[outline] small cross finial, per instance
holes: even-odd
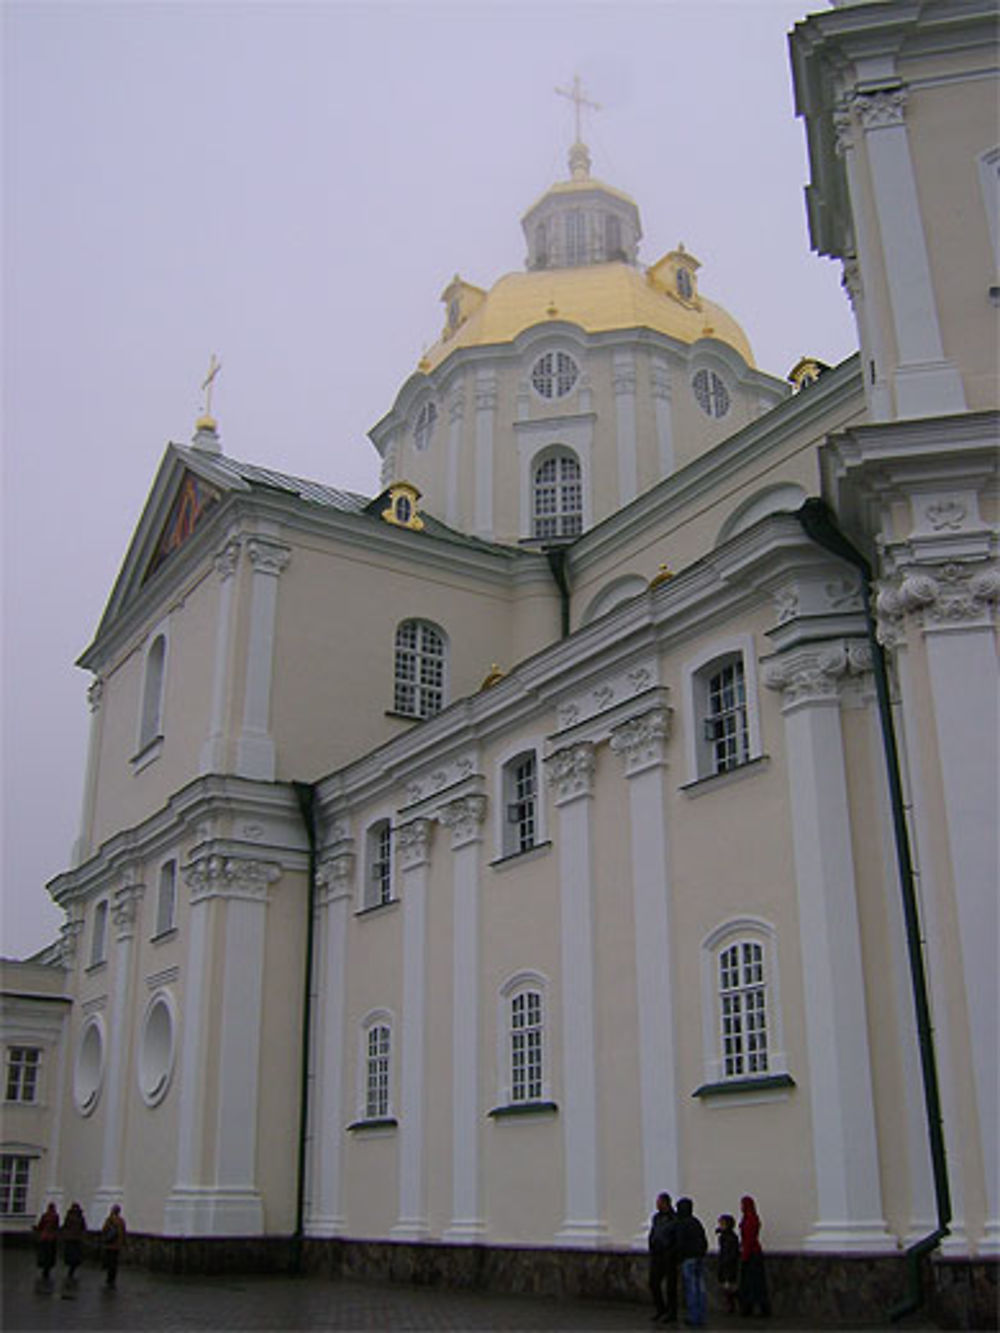
[[[555,88],[555,92],[573,102],[575,110],[575,137],[577,142],[581,142],[581,111],[584,106],[595,111],[601,110],[601,106],[584,95],[582,82],[579,75],[575,73],[571,89]]]
[[[199,423],[210,423],[214,426],[214,420],[211,413],[211,402],[214,382],[223,365],[217,360],[216,355],[212,353],[208,372],[200,387],[205,392],[204,410]]]

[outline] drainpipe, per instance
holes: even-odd
[[[566,546],[548,546],[543,549],[560,595],[560,630],[562,639],[570,634],[570,587],[568,573],[567,550]]]
[[[309,1111],[309,1077],[312,1012],[315,889],[317,855],[316,851],[315,788],[313,784],[294,781],[292,784],[303,820],[309,844],[305,957],[300,1066],[300,1093],[295,1228],[293,1235],[291,1268],[293,1273],[302,1274],[303,1264],[304,1219]]]
[[[909,1295],[888,1311],[889,1320],[896,1322],[923,1305],[923,1294],[920,1281],[920,1259],[935,1249],[948,1233],[952,1215],[934,1043],[922,946],[911,846],[905,812],[897,744],[890,700],[885,655],[877,636],[870,595],[873,571],[869,562],[841,531],[831,510],[822,499],[808,499],[795,514],[807,536],[828,551],[845,560],[860,571],[864,614],[871,654],[890,797],[898,873],[901,892],[925,1100],[927,1128],[937,1206],[938,1226],[933,1232],[910,1247],[905,1254]]]

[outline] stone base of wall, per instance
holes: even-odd
[[[291,1237],[217,1238],[170,1238],[130,1233],[125,1263],[176,1274],[281,1273],[300,1271],[312,1276],[379,1284],[404,1284],[562,1299],[612,1301],[648,1305],[647,1256],[631,1251],[551,1249],[336,1239],[307,1239],[298,1244]],[[889,1328],[888,1313],[910,1295],[903,1255],[875,1256],[767,1253],[766,1262],[773,1313],[818,1328],[884,1321]],[[991,1259],[964,1260],[935,1256],[922,1262],[923,1312],[944,1329],[999,1329],[1000,1260]],[[711,1254],[707,1264],[710,1310],[724,1309]],[[1,1236],[3,1246],[32,1243],[30,1234]]]

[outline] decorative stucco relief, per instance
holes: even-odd
[[[487,799],[484,795],[474,794],[456,799],[445,804],[438,813],[438,819],[452,834],[452,848],[456,849],[481,837],[481,828],[486,817]]]
[[[433,827],[433,821],[428,818],[418,818],[400,826],[396,832],[396,843],[399,853],[401,866],[404,871],[412,870],[427,863],[430,858],[430,850]]]
[[[233,575],[237,567],[242,543],[237,539],[232,539],[226,543],[224,547],[215,554],[214,559],[215,569],[221,581],[225,581]]]
[[[896,580],[878,584],[876,608],[880,641],[890,647],[905,641],[907,617],[912,617],[917,626],[928,632],[962,626],[971,628],[992,623],[995,605],[1000,598],[1000,567],[979,563],[973,564],[950,563],[933,569],[912,569],[904,571]]]
[[[433,769],[420,774],[407,783],[405,789],[405,805],[411,805],[435,795],[472,776],[476,770],[475,760],[470,754],[466,754],[440,764]]]
[[[557,805],[584,796],[592,796],[596,766],[596,755],[594,743],[583,742],[558,750],[547,759],[547,775]]]
[[[281,544],[257,537],[252,537],[247,544],[247,551],[255,572],[278,577],[287,566],[291,558],[291,549]]]
[[[87,690],[87,701],[91,712],[96,713],[99,709],[102,701],[104,689],[104,683],[102,678],[98,677],[90,684]]]
[[[144,886],[134,878],[134,871],[128,871],[125,876],[125,882],[112,894],[111,915],[119,942],[133,937],[139,905],[145,891]]]
[[[871,669],[871,649],[866,639],[827,641],[791,650],[765,663],[763,675],[766,687],[782,692],[784,709],[794,706],[837,700],[848,678],[862,676]]]
[[[657,674],[655,662],[651,661],[628,668],[609,677],[595,686],[591,686],[559,704],[557,708],[557,730],[564,730],[597,716],[615,705],[639,695],[657,684]]]
[[[211,897],[239,898],[266,901],[268,887],[280,878],[281,866],[271,862],[210,855],[199,858],[183,869],[183,875],[189,889],[192,904]]]
[[[655,708],[646,713],[631,719],[612,731],[610,745],[613,752],[624,758],[627,777],[653,766],[666,763],[666,747],[670,734],[671,711],[664,708]]]
[[[350,895],[352,891],[356,855],[352,852],[344,851],[324,859],[317,868],[315,875],[315,882],[317,890],[317,905],[323,906]]]
[[[857,92],[851,97],[851,105],[866,132],[897,126],[902,126],[905,122],[905,111],[907,100],[907,90],[900,86],[892,88],[861,93]]]

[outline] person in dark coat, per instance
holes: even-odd
[[[41,1284],[48,1289],[51,1284],[51,1272],[56,1263],[60,1221],[58,1212],[53,1202],[50,1201],[35,1227],[37,1239],[37,1265],[41,1275]]]
[[[649,1235],[650,1269],[649,1274],[650,1288],[655,1308],[654,1321],[669,1322],[677,1319],[678,1270],[674,1228],[675,1216],[670,1194],[661,1192],[657,1198],[657,1208],[652,1217]],[[666,1301],[662,1293],[666,1282]]]
[[[762,1225],[754,1200],[751,1196],[746,1195],[741,1199],[740,1238],[740,1260],[739,1303],[741,1315],[750,1315],[757,1311],[765,1317],[770,1315],[770,1304],[762,1249],[759,1237]]]
[[[740,1263],[740,1241],[736,1229],[735,1218],[729,1214],[724,1214],[719,1217],[716,1232],[718,1239],[718,1266],[717,1275],[720,1288],[725,1297],[727,1313],[735,1313],[737,1306],[737,1298]]]
[[[83,1259],[83,1244],[86,1233],[86,1223],[83,1211],[78,1202],[73,1202],[64,1217],[62,1231],[62,1244],[63,1260],[67,1270],[66,1282],[71,1285],[76,1282],[76,1271]]]
[[[106,1288],[115,1289],[119,1262],[126,1236],[126,1229],[120,1205],[114,1203],[102,1226],[101,1232],[102,1260],[106,1275]]]
[[[704,1272],[704,1259],[708,1249],[707,1237],[702,1222],[693,1214],[693,1204],[691,1198],[682,1198],[677,1201],[675,1228],[677,1252],[683,1286],[687,1324],[696,1327],[704,1325],[707,1311],[707,1296]]]

